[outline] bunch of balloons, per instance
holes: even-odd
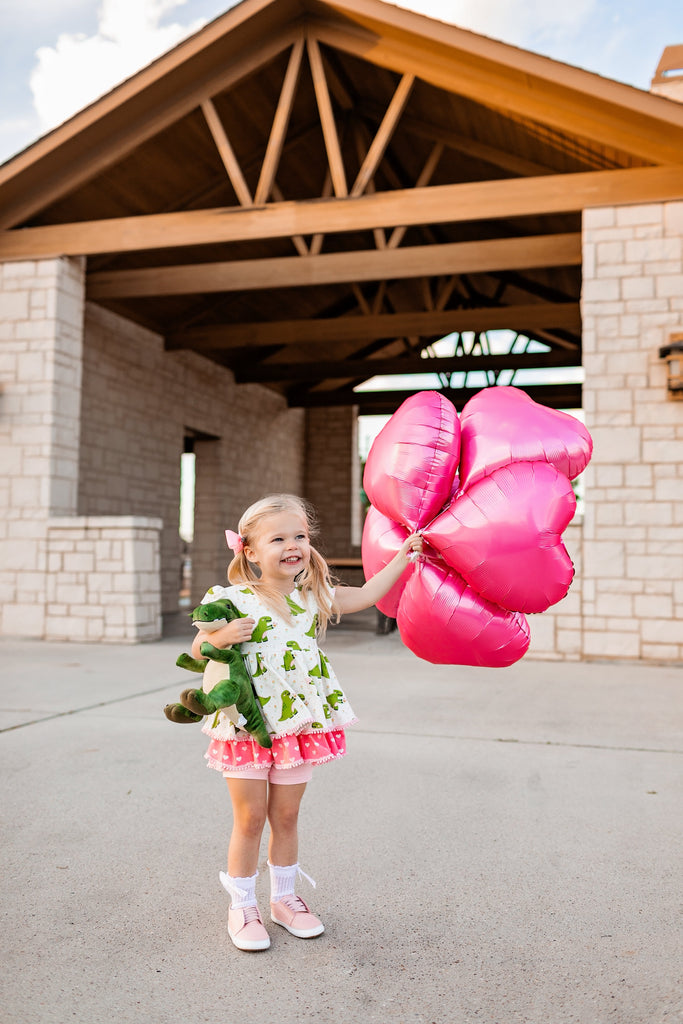
[[[396,619],[403,642],[418,656],[433,663],[506,667],[523,657],[530,643],[530,629],[524,613],[540,612],[565,597],[575,570],[560,536],[573,517],[577,503],[570,481],[582,472],[591,458],[592,440],[584,426],[572,416],[541,406],[515,387],[500,387],[484,388],[467,403],[459,417],[453,404],[437,391],[422,392],[406,399],[377,437],[367,459],[363,484],[371,504],[363,531],[362,554],[365,575],[370,578],[392,558],[410,532],[421,531],[424,553],[404,571],[402,578],[377,605],[384,614]]]

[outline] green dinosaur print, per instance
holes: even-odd
[[[326,720],[330,720],[332,716],[331,711],[327,704],[323,704],[323,709]]]
[[[290,691],[284,690],[281,695],[282,699],[282,713],[279,720],[281,722],[294,717],[299,711],[293,707],[294,696]]]
[[[294,615],[305,614],[305,609],[292,600],[290,596],[286,595],[285,598],[287,604],[293,616]]]
[[[265,642],[267,639],[266,632],[273,629],[272,620],[271,616],[262,616],[259,620],[251,636],[251,642]]]
[[[311,728],[313,729],[317,729],[322,730],[324,727],[322,723],[318,722],[312,722],[311,724]]]
[[[264,666],[262,657],[260,652],[256,652],[257,669],[253,673],[253,677],[255,678],[265,674],[266,672],[266,667]]]
[[[329,662],[325,655],[320,652],[319,664],[309,671],[309,675],[316,678],[330,678],[329,672],[327,666]]]
[[[345,698],[341,690],[335,690],[328,694],[326,700],[329,705],[336,711],[340,702],[344,702]]]
[[[288,649],[284,654],[283,663],[283,667],[285,671],[290,671],[294,670],[295,666],[295,659],[293,653]]]
[[[253,591],[250,588],[246,587],[242,589],[241,588],[240,593],[247,595],[253,595]]]
[[[310,628],[304,635],[311,638],[315,638],[317,634],[318,618],[318,612],[314,616],[312,624]]]
[[[270,695],[267,697],[263,697],[259,696],[258,699],[261,705],[261,706],[265,706],[271,699]]]
[[[297,641],[291,640],[286,643],[287,647],[294,651],[301,651],[302,649]]]

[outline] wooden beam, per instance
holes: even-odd
[[[306,381],[337,380],[352,378],[368,379],[375,376],[384,376],[482,371],[495,371],[581,366],[581,356],[577,348],[574,355],[556,351],[534,353],[500,354],[485,356],[470,355],[422,358],[418,355],[405,357],[354,359],[327,362],[314,359],[307,362],[237,365],[233,368],[237,383],[253,382]]]
[[[503,270],[580,265],[582,257],[580,233],[539,236],[377,250],[333,253],[297,258],[273,258],[101,272],[88,276],[87,295],[92,299],[195,294],[322,285],[356,281],[375,281],[457,273],[480,273]]]
[[[419,389],[400,391],[354,391],[350,389],[342,391],[308,392],[302,395],[292,394],[288,399],[291,407],[357,406],[361,415],[371,415],[392,414],[409,397],[421,391]],[[582,385],[578,383],[550,385],[514,385],[524,391],[539,404],[558,409],[578,409],[582,407]],[[444,388],[438,390],[461,411],[467,401],[479,392],[482,388],[471,388],[453,389]]]
[[[295,344],[327,345],[339,342],[369,341],[413,335],[429,337],[442,336],[455,332],[506,329],[520,331],[543,327],[562,328],[578,332],[582,329],[579,303],[536,303],[519,306],[410,312],[340,317],[325,319],[301,319],[280,321],[215,325],[191,328],[169,334],[166,339],[166,348],[199,348],[207,351],[249,347],[265,347]]]
[[[304,44],[304,40],[302,36],[293,45],[270,135],[254,198],[255,204],[264,204],[270,195],[277,170],[291,113],[294,97],[298,83]]]
[[[409,98],[415,79],[415,75],[409,74],[402,77],[359,171],[350,193],[354,197],[362,195],[375,173]]]
[[[320,115],[322,128],[335,195],[340,198],[348,194],[345,172],[333,110],[328,88],[322,58],[317,40],[314,36],[308,34],[307,39],[307,44],[309,63],[311,70],[316,98]]]
[[[387,191],[355,198],[336,198],[274,203],[258,208],[219,208],[36,227],[0,232],[0,260],[36,259],[64,255],[93,255],[98,253],[138,251],[323,233],[336,233],[395,226],[464,222],[578,211],[587,208],[683,199],[683,165],[566,174]]]
[[[200,106],[227,173],[241,206],[251,206],[253,202],[252,196],[224,127],[213,103],[210,99],[205,99]]]

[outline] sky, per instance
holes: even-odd
[[[0,164],[129,76],[233,5],[229,0],[0,0]],[[403,0],[402,6],[646,90],[665,46],[683,43],[683,0],[455,0]]]

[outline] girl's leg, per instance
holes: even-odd
[[[300,804],[306,788],[306,783],[290,785],[277,784],[269,786],[267,805],[267,815],[271,831],[269,843],[269,862],[274,865],[294,865],[298,858],[298,820]]]
[[[310,938],[321,934],[324,930],[322,922],[310,912],[305,902],[293,894],[296,878],[299,872],[298,857],[298,818],[300,805],[307,783],[295,784],[270,784],[268,801],[268,818],[271,829],[269,848],[269,865],[271,880],[271,919],[297,937]]]
[[[244,877],[253,876],[257,870],[260,842],[268,811],[268,783],[264,780],[232,778],[226,778],[233,810],[233,825],[228,852],[228,875],[235,877]]]
[[[265,779],[250,779],[226,777],[233,807],[233,826],[228,853],[228,873],[220,873],[221,882],[231,896],[231,905],[228,915],[228,932],[233,943],[240,949],[250,951],[264,950],[270,946],[270,940],[258,910],[255,888],[260,841],[267,814],[267,783]]]

